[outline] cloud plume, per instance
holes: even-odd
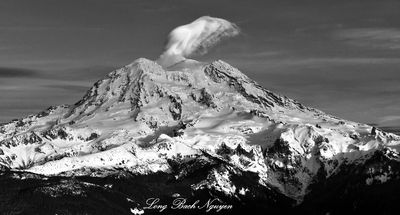
[[[170,66],[191,56],[205,54],[210,48],[214,46],[223,39],[238,35],[240,30],[235,24],[223,19],[207,16],[203,16],[188,24],[177,27],[169,34],[167,42],[163,52],[157,61],[164,66]]]
[[[349,44],[363,47],[376,48],[383,49],[396,50],[400,49],[400,29],[394,28],[357,28],[353,29],[346,29],[340,30],[335,33],[335,37],[345,41]]]

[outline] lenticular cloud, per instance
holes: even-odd
[[[239,28],[235,24],[223,19],[206,16],[203,16],[188,24],[177,27],[169,34],[167,42],[163,52],[158,60],[158,62],[164,66],[169,66],[193,55],[201,55],[207,53],[208,49],[216,44],[223,39],[226,38],[235,36],[239,34]]]

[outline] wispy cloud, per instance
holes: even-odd
[[[400,29],[394,28],[355,28],[351,29],[344,29],[338,30],[334,32],[334,37],[337,39],[342,40],[347,43],[353,45],[371,48],[390,49],[400,49]]]
[[[55,84],[53,85],[45,85],[45,87],[59,89],[64,90],[70,92],[80,92],[82,93],[88,90],[90,84],[87,84],[83,86],[74,84]]]
[[[262,66],[266,68],[278,68],[299,67],[299,66],[308,68],[313,67],[322,67],[341,66],[364,65],[377,65],[400,64],[400,58],[389,58],[381,57],[383,58],[373,57],[299,57],[275,58],[271,57],[266,59],[255,58],[243,60],[243,59],[232,58],[231,61],[239,65],[256,64]]]
[[[236,59],[243,59],[250,60],[255,59],[253,60],[268,59],[275,59],[278,57],[282,56],[287,53],[283,51],[262,51],[256,52],[244,51],[241,51],[237,52],[229,53],[229,58]]]
[[[378,123],[381,126],[399,126],[400,124],[400,115],[391,115],[387,116],[381,117]]]
[[[39,73],[36,71],[28,69],[16,68],[8,68],[0,67],[0,78],[12,78],[29,77],[33,77],[37,75]]]
[[[89,26],[23,26],[25,25],[17,26],[6,26],[2,25],[4,26],[0,26],[0,32],[3,31],[23,32],[28,31],[48,31],[50,30],[55,31],[53,30],[62,31],[100,31],[105,29],[103,27]]]

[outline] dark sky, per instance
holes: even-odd
[[[290,97],[334,115],[355,121],[385,125],[400,125],[400,0],[278,0],[274,1],[226,0],[195,1],[190,0],[0,0],[0,121],[6,121],[40,111],[51,105],[75,103],[95,81],[114,69],[127,64],[140,56],[155,60],[161,52],[167,35],[174,27],[188,23],[201,16],[208,15],[227,19],[237,24],[243,30],[241,35],[222,44],[198,59],[208,61],[216,59],[223,59],[257,81],[268,89]]]

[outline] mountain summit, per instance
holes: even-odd
[[[291,99],[268,91],[235,68],[220,60],[210,63],[203,63],[191,60],[185,60],[165,69],[153,61],[141,58],[126,66],[114,71],[96,83],[77,104],[51,107],[45,111],[0,126],[0,169],[4,172],[23,172],[39,174],[48,177],[58,176],[62,177],[73,176],[104,177],[120,175],[124,173],[137,176],[149,176],[160,173],[173,176],[174,180],[189,181],[186,189],[195,192],[205,190],[235,199],[264,199],[272,205],[279,205],[282,199],[290,205],[299,205],[310,196],[317,197],[328,193],[326,185],[339,181],[342,189],[353,186],[356,182],[340,181],[341,175],[356,178],[359,186],[389,183],[399,177],[399,137],[367,125],[344,120],[305,106]]]

